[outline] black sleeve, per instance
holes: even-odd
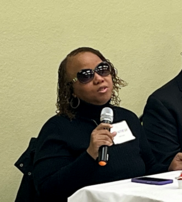
[[[174,117],[172,114],[162,102],[154,97],[149,97],[149,98],[145,107],[143,117],[143,125],[148,139],[153,152],[158,162],[162,163],[169,166],[172,160],[176,154],[180,151],[180,147],[179,142],[177,131],[177,125]]]
[[[59,137],[57,125],[53,123],[49,123],[44,126],[39,135],[37,148],[35,153],[35,157],[33,173],[34,180],[36,188],[38,192],[44,199],[44,201],[62,201],[63,198],[66,198],[72,194],[80,188],[89,184],[89,180],[97,165],[96,161],[92,158],[89,155],[86,151],[84,151],[76,157],[68,149],[66,143],[62,142],[61,138]]]
[[[141,156],[143,159],[145,163],[146,167],[146,174],[154,174],[163,172],[167,172],[168,170],[168,166],[164,165],[165,164],[159,163],[157,162],[155,157],[152,151],[148,141],[145,134],[143,127],[141,125],[141,130],[140,135],[141,133],[140,140],[140,144]]]

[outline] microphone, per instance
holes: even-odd
[[[111,108],[107,107],[106,107],[102,109],[100,117],[100,121],[103,123],[107,123],[111,124],[113,121],[113,110]],[[104,145],[99,148],[98,160],[98,164],[101,166],[105,166],[107,163],[109,155],[108,154],[108,146]]]

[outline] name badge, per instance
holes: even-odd
[[[132,133],[126,122],[127,121],[123,121],[118,123],[112,124],[113,127],[109,130],[112,132],[117,132],[116,136],[114,137],[113,141],[115,144],[119,144],[135,139],[135,138]]]

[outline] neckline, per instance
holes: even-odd
[[[100,123],[100,117],[101,111],[104,107],[108,107],[112,106],[110,104],[110,99],[106,104],[102,105],[94,105],[90,103],[88,103],[82,100],[80,100],[80,104],[76,111],[76,116],[77,116],[81,117],[95,120],[98,123]]]

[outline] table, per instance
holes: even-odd
[[[85,187],[81,189],[76,192],[71,196],[68,198],[68,202],[160,202],[182,202],[182,189],[178,189],[178,183],[175,177],[179,176],[182,171],[174,171],[163,173],[152,175],[149,176],[169,179],[173,179],[173,183],[172,184],[160,185],[154,185],[137,183],[131,182],[131,179],[115,181],[114,182],[106,183],[90,186]]]

